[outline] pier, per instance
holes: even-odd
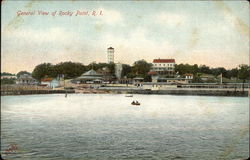
[[[75,93],[75,90],[73,89],[55,89],[57,90],[48,87],[44,87],[33,85],[4,85],[6,86],[1,86],[1,96],[12,95],[23,95],[40,94],[58,94],[71,93]]]
[[[33,85],[7,85],[1,86],[1,96],[8,95],[18,95],[41,94],[60,94],[69,93],[92,94],[110,94],[108,93],[117,94],[156,94],[160,95],[164,94],[169,95],[189,95],[212,96],[229,96],[246,97],[250,97],[250,88],[249,84],[245,85],[246,88],[242,89],[241,85],[236,85],[232,84],[230,85],[202,84],[174,85],[159,83],[157,85],[153,83],[145,83],[141,86],[129,85],[116,85],[112,84],[103,86],[104,85],[93,85],[75,86],[64,88],[60,88],[52,89],[52,88]]]

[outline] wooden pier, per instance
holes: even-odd
[[[8,85],[4,86],[1,86],[1,96],[10,95],[22,95],[39,94],[55,94],[62,93],[60,94],[69,93],[75,93],[75,90],[73,89],[65,89],[55,90],[51,88],[38,86],[32,85]]]

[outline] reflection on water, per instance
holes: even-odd
[[[221,159],[234,159],[245,158],[249,156],[249,99],[236,97],[214,97],[192,96],[148,95],[134,95],[134,97],[125,97],[125,95],[113,95],[73,94],[66,97],[63,95],[38,95],[16,96],[8,96],[2,97],[1,108],[2,135],[1,140],[1,150],[4,158],[9,159]],[[142,103],[139,107],[131,105],[132,100],[137,100]],[[9,148],[15,144],[16,149],[10,152],[7,152]]]

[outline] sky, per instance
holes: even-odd
[[[245,1],[146,1],[139,0],[135,1],[29,1],[13,1],[3,1],[1,5],[1,34],[1,72],[5,72],[16,73],[23,70],[31,72],[36,65],[43,63],[50,63],[55,64],[66,61],[79,62],[85,65],[94,62],[107,62],[107,48],[111,46],[115,49],[115,62],[123,63],[132,65],[135,61],[143,59],[150,63],[156,58],[174,58],[177,64],[184,63],[201,65],[202,64],[212,67],[224,67],[228,69],[234,68],[241,64],[249,64],[250,59],[249,52],[249,3]],[[89,15],[76,15],[77,11],[88,12]],[[39,15],[38,11],[49,12],[49,15]],[[72,12],[72,16],[66,15],[59,15],[61,13]],[[32,15],[22,15],[29,12],[35,13]],[[94,10],[97,15],[92,15]]]

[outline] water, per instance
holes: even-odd
[[[216,97],[194,96],[149,95],[134,95],[134,97],[126,97],[123,95],[73,94],[65,98],[63,94],[59,95],[38,95],[16,96],[6,96],[2,97],[1,106],[1,120],[2,126],[1,149],[3,158],[10,159],[83,159],[99,159],[103,160],[108,159],[190,159],[194,160],[231,159],[243,159],[249,157],[249,98],[243,97]],[[141,102],[141,106],[131,106],[132,99]],[[13,145],[17,146],[10,153],[5,151]]]

